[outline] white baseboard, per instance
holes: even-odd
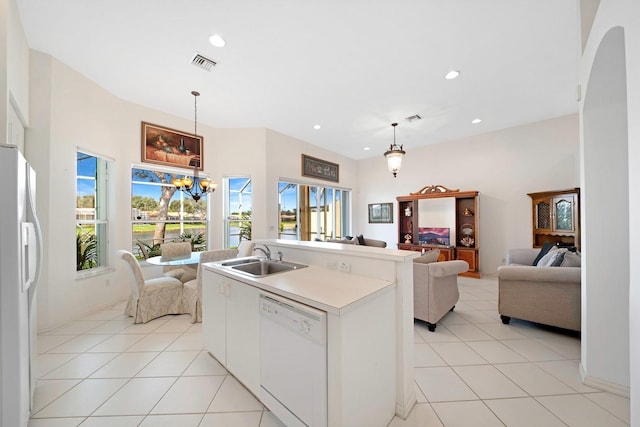
[[[416,394],[413,389],[407,398],[405,402],[398,402],[396,399],[396,410],[395,414],[401,419],[406,420],[413,408],[417,402]]]
[[[579,365],[579,372],[584,385],[615,394],[626,398],[630,398],[630,387],[623,386],[618,384],[603,380],[599,378],[587,375],[583,367],[582,362]]]

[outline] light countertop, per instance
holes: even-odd
[[[265,277],[254,278],[221,266],[217,262],[202,264],[206,269],[230,278],[246,283],[255,287],[336,315],[341,315],[350,309],[383,292],[395,288],[395,284],[387,281],[310,265],[308,267],[270,275]]]

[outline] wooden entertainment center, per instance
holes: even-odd
[[[469,270],[460,275],[480,278],[479,272],[478,191],[463,191],[449,189],[441,185],[423,187],[418,191],[406,196],[398,196],[398,249],[418,251],[440,249],[439,261],[454,260],[465,260],[469,265]],[[429,238],[419,232],[429,229],[425,225],[441,227],[441,224],[431,224],[427,222],[429,215],[428,207],[423,200],[443,199],[444,198],[453,199],[451,212],[439,212],[440,215],[449,216],[448,220],[453,229],[448,243],[449,237],[441,239]],[[439,244],[441,240],[446,244]]]

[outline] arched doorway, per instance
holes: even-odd
[[[584,101],[582,118],[583,140],[583,208],[582,229],[584,258],[583,279],[583,303],[582,366],[585,372],[585,383],[623,392],[629,389],[629,210],[628,140],[625,35],[623,27],[615,27],[608,31],[601,42],[593,62]]]

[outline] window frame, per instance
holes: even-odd
[[[224,239],[223,244],[224,248],[228,249],[237,247],[232,244],[233,236],[238,236],[238,246],[240,242],[242,234],[242,224],[248,224],[249,233],[252,233],[252,221],[253,209],[252,205],[253,201],[253,181],[251,175],[236,175],[223,178],[223,233]],[[247,180],[247,181],[238,192],[244,195],[244,191],[247,187],[251,187],[248,193],[250,196],[249,202],[251,214],[247,217],[241,218],[231,218],[231,195],[232,191],[230,187],[230,180],[242,180]],[[240,223],[238,234],[232,234],[230,230],[232,221]],[[240,214],[242,210],[237,213]]]
[[[134,192],[134,186],[140,185],[154,187],[174,187],[169,179],[166,183],[135,180],[134,171],[139,170],[147,172],[158,172],[169,175],[184,176],[184,175],[193,176],[192,170],[171,167],[144,163],[133,163],[130,168],[130,187],[131,191],[129,204],[131,216],[130,217],[131,222],[130,233],[131,238],[132,252],[141,260],[145,258],[139,245],[140,238],[136,238],[135,224],[179,224],[179,236],[167,237],[165,227],[165,235],[162,241],[170,241],[179,239],[182,234],[187,231],[186,224],[204,224],[204,230],[201,232],[204,238],[204,242],[199,244],[195,243],[194,250],[206,250],[209,246],[209,238],[211,222],[211,217],[210,213],[211,205],[208,200],[211,196],[211,194],[201,198],[198,203],[204,203],[204,215],[200,218],[190,218],[186,217],[185,206],[184,202],[191,198],[188,194],[177,190],[172,195],[168,205],[173,204],[176,200],[180,200],[180,209],[178,217],[168,217],[164,219],[154,219],[150,216],[143,217],[135,213],[143,213],[133,206],[133,198],[141,193]],[[208,174],[199,172],[198,175],[201,178],[210,178]],[[147,242],[154,246],[155,240],[152,238]],[[157,255],[153,253],[149,256]]]
[[[110,264],[111,260],[110,253],[112,207],[111,172],[114,168],[115,160],[108,157],[80,147],[76,147],[76,169],[75,173],[76,201],[75,213],[76,231],[76,278],[88,277],[112,270]],[[78,233],[87,226],[92,226],[93,234],[96,238],[96,265],[88,268],[78,269]],[[79,218],[80,213],[78,205],[79,198],[88,195],[81,192],[79,183],[88,181],[93,182],[93,208],[88,208],[93,211],[93,219]],[[80,155],[83,155],[95,160],[95,176],[83,175],[79,167]]]
[[[332,214],[331,218],[320,219],[320,215],[316,215],[316,224],[310,224],[310,235],[319,238],[324,235],[325,240],[333,238],[342,238],[351,234],[352,224],[352,189],[329,185],[322,183],[306,182],[284,178],[278,180],[278,239],[291,239],[292,235],[297,240],[301,240],[301,234],[302,230],[300,208],[302,195],[300,190],[301,186],[307,186],[309,195],[314,194],[314,198],[310,197],[306,204],[308,208],[317,212],[317,203],[322,200],[323,212],[326,212],[326,206],[333,206],[331,210]],[[295,209],[296,215],[295,236],[290,233],[284,233],[281,224],[282,206],[284,205],[281,194],[281,185],[287,187],[294,186],[294,192],[296,196],[296,202]],[[329,236],[326,229],[322,233],[318,231],[312,232],[311,230],[320,223],[324,224],[328,220],[332,225],[333,229]],[[331,193],[329,204],[327,204],[327,189]],[[341,207],[337,210],[338,200]],[[340,230],[336,230],[339,226]]]

